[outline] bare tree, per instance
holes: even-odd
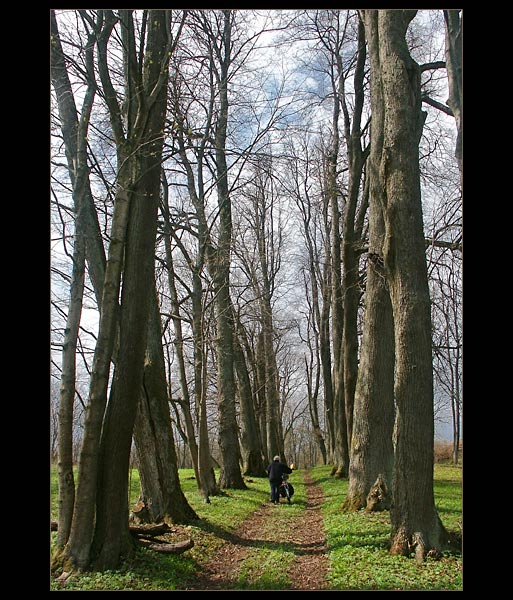
[[[395,394],[396,406],[395,437],[391,546],[391,553],[409,555],[413,550],[419,562],[428,555],[438,553],[445,542],[446,532],[436,511],[433,490],[433,442],[434,432],[430,305],[420,195],[419,144],[425,117],[421,110],[420,69],[409,53],[405,36],[410,21],[415,17],[416,11],[368,10],[363,13],[370,53],[377,53],[379,62],[371,63],[371,75],[382,87],[384,110],[383,148],[379,171],[383,193],[382,203],[385,226],[383,261],[393,309],[395,346]]]
[[[129,543],[127,534],[119,535],[118,527],[127,533],[128,521],[127,494],[123,493],[127,481],[115,489],[113,494],[119,502],[115,509],[120,518],[110,522],[114,530],[102,526],[103,518],[116,503],[104,500],[109,496],[108,485],[100,488],[97,508],[94,503],[99,463],[98,445],[109,380],[109,364],[113,355],[117,318],[117,301],[119,290],[122,257],[125,253],[127,269],[135,268],[134,275],[143,264],[128,258],[141,242],[148,248],[152,248],[152,211],[142,211],[141,217],[133,216],[134,229],[129,233],[130,244],[125,247],[125,233],[129,218],[129,210],[136,214],[140,198],[147,194],[157,202],[159,193],[150,182],[155,159],[159,160],[158,148],[162,141],[158,120],[163,114],[161,106],[167,68],[162,68],[167,62],[169,56],[163,55],[162,61],[146,62],[143,68],[143,54],[139,65],[136,54],[133,23],[129,12],[121,13],[125,46],[125,73],[127,86],[138,90],[138,97],[127,95],[133,99],[120,110],[107,65],[108,41],[118,20],[112,11],[99,11],[96,24],[88,17],[89,26],[96,32],[98,43],[98,63],[102,86],[110,112],[112,127],[117,143],[118,157],[118,188],[114,210],[112,234],[102,293],[100,327],[92,375],[84,441],[80,459],[80,474],[68,552],[73,563],[81,567],[90,565],[93,521],[96,513],[95,549],[100,557],[98,563],[100,567],[117,562],[116,554],[124,544]],[[148,28],[148,45],[160,45],[169,32],[165,13],[161,13]],[[140,353],[119,358],[117,369],[127,369],[133,377],[142,377],[142,358]],[[124,445],[128,450],[120,455],[112,454],[112,459],[128,460],[135,409],[126,413]],[[139,328],[128,328],[146,344],[146,330],[147,316],[135,315],[136,320],[144,325]],[[113,535],[117,540],[108,556],[102,553],[103,544],[100,540],[104,534],[106,538]],[[123,435],[110,437],[109,426],[105,425],[103,443],[117,443]],[[145,254],[149,266],[142,271],[146,274],[153,273],[153,248],[150,258]],[[129,382],[138,395],[142,385],[123,377],[123,385]],[[135,222],[150,218],[141,236]],[[131,278],[125,274],[124,295],[128,298]],[[115,384],[111,393],[111,401],[123,389]],[[107,421],[113,417],[115,402],[111,402]],[[146,312],[148,304],[135,301],[139,309]],[[134,360],[140,364],[141,370],[133,364],[129,365],[123,360]],[[103,480],[116,487],[114,479],[103,476]],[[115,470],[122,479],[124,467]],[[102,466],[108,470],[109,460],[105,460]],[[153,146],[153,158],[146,152]],[[128,204],[137,196],[130,210]],[[137,284],[132,290],[137,298]],[[121,329],[127,332],[127,322]],[[141,347],[134,342],[134,349]],[[140,102],[145,96],[145,104]]]
[[[247,269],[254,295],[259,307],[259,322],[261,329],[262,345],[263,383],[266,404],[265,408],[266,420],[266,458],[270,461],[274,455],[284,456],[284,444],[280,411],[279,377],[276,354],[275,331],[273,320],[273,297],[276,285],[276,280],[281,264],[281,230],[275,214],[276,196],[275,186],[272,176],[272,157],[260,157],[256,163],[252,183],[246,187],[247,203],[248,208],[245,218],[255,245],[255,260],[252,264],[247,261]]]
[[[460,444],[462,437],[461,427],[462,407],[462,355],[463,351],[461,326],[462,320],[462,293],[460,259],[456,256],[452,261],[442,260],[433,267],[431,277],[433,301],[433,312],[434,334],[433,344],[434,356],[435,396],[442,405],[442,411],[449,410],[452,424],[452,459],[455,464],[459,461]]]
[[[85,278],[86,244],[84,235],[86,207],[86,195],[89,190],[87,155],[87,135],[96,89],[93,68],[94,34],[89,34],[85,49],[87,78],[87,86],[80,116],[77,113],[54,11],[51,14],[52,51],[51,74],[63,125],[63,134],[66,138],[68,166],[72,182],[75,219],[75,229],[72,260],[73,266],[70,287],[70,300],[63,347],[59,410],[58,448],[59,462],[59,526],[57,543],[58,547],[64,547],[68,540],[70,534],[75,496],[75,489],[73,469],[73,408],[75,396],[76,362],[76,353],[83,299]]]
[[[378,78],[371,78],[371,109],[372,113],[371,136],[372,141],[368,171],[370,201],[369,230],[369,240],[363,333],[355,397],[348,493],[344,502],[344,510],[382,510],[390,507],[391,501],[394,452],[392,440],[395,411],[394,406],[394,338],[392,308],[384,271],[383,248],[385,233],[383,213],[383,189],[379,173],[380,162],[383,150],[384,128],[384,108],[381,85]],[[371,69],[379,70],[379,56],[374,45],[369,44]],[[367,30],[372,29],[370,35],[377,36],[376,20],[367,23]]]
[[[299,144],[291,145],[289,152],[295,157],[290,163],[291,174],[288,190],[297,205],[301,219],[301,227],[305,242],[307,258],[303,273],[305,294],[308,309],[306,317],[306,336],[305,341],[309,354],[304,356],[309,409],[314,433],[325,465],[327,461],[328,453],[319,417],[318,400],[322,380],[322,390],[324,394],[324,403],[327,415],[333,415],[332,396],[331,357],[329,338],[325,338],[330,328],[325,324],[329,317],[329,309],[331,302],[331,280],[327,275],[329,267],[321,268],[322,259],[321,255],[329,239],[329,230],[325,219],[326,211],[321,210],[319,198],[315,199],[315,187],[310,175],[312,158],[311,151],[305,139],[300,149],[301,157],[294,154],[294,147]],[[334,429],[333,419],[327,419],[328,441]],[[328,444],[333,449],[334,442]],[[300,167],[302,161],[305,168]]]

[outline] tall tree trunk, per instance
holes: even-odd
[[[263,332],[264,353],[265,365],[265,389],[266,405],[267,427],[267,456],[270,461],[276,455],[283,456],[284,450],[284,443],[282,431],[282,426],[280,406],[280,396],[278,386],[278,379],[276,357],[273,340],[273,330],[270,301],[266,298],[264,293],[264,297],[261,308],[261,313]]]
[[[67,73],[64,55],[61,45],[54,11],[51,11],[51,30],[53,35],[51,50],[51,76],[57,99],[59,113],[69,175],[73,186],[75,178],[75,162],[78,152],[78,139],[77,134],[79,126],[78,116],[71,84]],[[98,219],[91,191],[88,173],[86,173],[82,191],[85,208],[82,221],[81,233],[85,240],[86,248],[86,258],[89,277],[92,282],[98,306],[100,306],[102,294],[106,260]],[[89,67],[89,87],[96,84],[93,70]],[[88,118],[81,124],[82,130],[87,124]]]
[[[312,212],[311,201],[307,191],[303,194],[298,190],[296,201],[302,215],[304,235],[308,252],[308,264],[309,278],[305,277],[305,291],[308,299],[308,281],[311,288],[311,302],[308,300],[309,308],[308,331],[307,340],[310,356],[309,360],[305,355],[305,367],[307,378],[308,404],[315,438],[318,443],[324,465],[327,463],[327,452],[323,432],[320,424],[318,410],[318,402],[321,374],[324,362],[321,358],[320,346],[323,346],[323,350],[331,348],[322,335],[323,331],[329,335],[329,328],[323,323],[319,300],[319,279],[323,280],[322,285],[329,289],[325,284],[324,277],[317,277],[319,256],[310,232]],[[326,371],[329,375],[329,386],[324,385],[325,394],[332,393],[330,359],[328,355],[328,367]],[[329,301],[324,300],[324,307],[329,305]],[[313,346],[311,339],[313,329]]]
[[[340,110],[340,99],[343,94],[344,76],[342,70],[340,56],[339,60],[337,78],[332,78],[332,87],[334,95],[332,121],[332,140],[327,158],[326,193],[331,211],[331,237],[332,327],[333,361],[332,377],[333,385],[334,441],[334,464],[332,472],[336,477],[344,477],[348,476],[349,460],[349,452],[347,432],[347,417],[345,408],[343,339],[344,323],[344,313],[342,279],[341,215],[339,202],[340,196],[337,179],[338,162],[340,147],[339,122]]]
[[[239,339],[240,333],[238,333],[234,341],[235,361],[239,393],[240,413],[241,429],[240,440],[242,460],[242,473],[246,476],[260,476],[265,475],[265,470],[266,466],[261,447],[257,420],[255,414],[253,402],[253,393],[251,382],[243,349]],[[239,324],[236,331],[240,332],[242,326]]]
[[[86,148],[87,134],[96,87],[92,69],[94,38],[90,37],[86,47],[86,58],[89,78],[80,120],[78,118],[65,63],[54,11],[51,12],[52,50],[52,82],[56,93],[70,175],[72,183],[75,218],[75,228],[72,260],[73,264],[70,287],[70,300],[65,330],[62,354],[62,369],[58,418],[58,437],[59,523],[57,541],[58,548],[64,548],[70,534],[75,496],[75,487],[73,469],[73,409],[75,394],[76,362],[76,352],[82,308],[85,278],[85,264],[86,252],[84,232],[84,220],[86,213],[86,195],[89,185]]]
[[[110,372],[110,364],[113,353],[116,333],[118,301],[130,196],[126,172],[129,162],[123,158],[122,165],[118,178],[118,186],[114,206],[113,222],[101,304],[99,331],[95,350],[85,422],[83,439],[78,465],[79,475],[76,494],[72,526],[67,548],[72,563],[80,568],[85,568],[89,565],[90,551],[94,530],[95,505],[94,501],[97,491],[97,481],[100,439],[107,397]]]
[[[332,300],[332,293],[331,254],[329,240],[329,236],[326,241],[326,257],[321,287],[322,309],[320,313],[319,332],[319,353],[321,362],[323,382],[326,425],[328,446],[327,453],[328,462],[335,462],[334,458],[336,430],[335,425],[334,388],[332,370],[332,356],[330,339],[330,319]],[[327,226],[324,228],[328,231]]]
[[[216,148],[215,156],[219,213],[219,236],[214,276],[214,286],[216,299],[217,337],[219,436],[219,444],[222,461],[220,479],[220,488],[246,489],[241,473],[239,463],[240,454],[238,440],[235,397],[234,348],[234,327],[230,294],[230,271],[232,236],[231,200],[229,194],[226,154],[226,145],[228,114],[228,72],[230,63],[231,41],[231,10],[223,10],[224,24],[222,35],[222,55],[220,59],[219,89],[220,105],[215,138]]]
[[[271,283],[267,254],[268,237],[266,233],[266,220],[267,216],[265,192],[263,185],[257,192],[257,197],[255,201],[255,229],[261,273],[261,281],[255,281],[253,284],[257,292],[257,296],[260,300],[260,315],[262,331],[263,349],[263,356],[265,364],[265,387],[267,430],[267,458],[270,462],[275,455],[283,456],[284,451],[284,444],[280,408],[280,397],[278,385],[278,373],[274,340],[274,331],[271,300],[272,296]]]
[[[156,289],[153,281],[152,290],[149,294],[150,310],[148,329],[148,339],[144,367],[143,382],[134,429],[134,439],[137,449],[141,487],[140,501],[144,503],[143,520],[149,522],[159,522],[166,518],[174,523],[188,523],[198,517],[187,501],[181,489],[178,470],[178,463],[171,424],[162,339],[162,330]]]
[[[102,292],[99,329],[95,351],[89,389],[89,400],[87,405],[84,432],[78,467],[79,475],[77,486],[71,531],[66,549],[66,553],[73,565],[79,568],[87,568],[90,563],[90,554],[94,531],[100,440],[107,397],[110,374],[110,365],[113,353],[116,334],[118,301],[131,196],[130,187],[132,163],[124,139],[119,110],[110,112],[113,130],[118,140],[117,151],[118,173],[110,242]],[[107,43],[117,20],[111,11],[106,11],[104,20],[98,33],[98,58],[100,75],[108,104],[113,102],[113,89],[108,75],[107,60]]]
[[[114,373],[109,403],[102,432],[96,503],[96,517],[92,556],[96,568],[105,569],[117,567],[122,556],[131,551],[132,544],[128,526],[128,474],[131,443],[138,403],[143,382],[144,364],[150,309],[148,290],[154,285],[154,252],[158,204],[160,193],[160,175],[167,94],[167,66],[169,58],[168,11],[156,10],[148,14],[148,32],[143,69],[142,82],[138,82],[136,73],[130,70],[134,54],[129,44],[127,48],[126,60],[129,65],[127,79],[129,90],[139,87],[135,105],[133,123],[128,118],[129,143],[131,152],[129,188],[132,192],[125,253],[120,326],[120,355]],[[122,11],[123,24],[129,35],[133,27],[130,11]]]
[[[342,259],[344,272],[342,288],[344,298],[343,331],[344,395],[344,401],[346,414],[348,446],[350,450],[353,428],[353,419],[354,399],[358,370],[358,313],[360,296],[359,281],[359,252],[357,246],[359,239],[356,227],[356,216],[363,168],[366,156],[362,148],[361,135],[361,119],[364,103],[364,70],[366,58],[365,33],[363,23],[359,19],[358,28],[358,45],[354,78],[355,97],[352,122],[347,105],[344,89],[341,95],[341,100],[344,117],[345,139],[349,164],[349,180],[344,217],[342,247]]]
[[[201,267],[197,265],[193,269],[193,292],[192,299],[193,321],[194,357],[195,379],[195,396],[198,415],[198,466],[201,488],[207,502],[209,495],[218,495],[220,490],[216,480],[211,453],[208,429],[207,394],[207,354],[205,344],[205,324],[202,292]]]
[[[381,83],[378,77],[371,77],[371,149],[368,173],[370,184],[369,246],[363,334],[354,408],[354,415],[348,491],[344,505],[345,510],[381,510],[390,508],[391,501],[394,452],[393,445],[394,407],[394,335],[392,310],[389,293],[386,285],[383,260],[384,222],[382,212],[382,197],[383,190],[379,169],[383,148],[384,109]],[[376,73],[379,68],[379,56],[377,44],[377,20],[370,18],[366,21],[371,67]]]
[[[349,465],[349,456],[347,419],[345,407],[344,377],[343,334],[344,315],[341,264],[341,241],[340,214],[336,178],[338,147],[338,130],[336,136],[336,154],[334,150],[329,161],[328,184],[328,192],[330,200],[332,219],[331,230],[332,248],[331,252],[332,266],[332,329],[333,355],[333,370],[332,374],[333,388],[333,404],[335,441],[334,452],[334,466],[332,472],[337,478],[347,477]]]
[[[379,72],[371,67],[371,76],[381,80],[385,108],[383,148],[380,164],[380,172],[383,188],[383,210],[385,225],[385,238],[383,252],[385,271],[393,309],[396,365],[395,380],[396,417],[395,430],[395,460],[393,482],[393,504],[391,508],[391,553],[409,555],[413,548],[419,562],[429,553],[438,553],[445,541],[446,533],[435,508],[433,486],[434,432],[431,320],[420,190],[419,146],[425,115],[421,110],[420,69],[409,53],[405,38],[406,30],[417,11],[395,10],[369,11],[369,22],[377,19],[378,42],[374,37],[372,43],[379,43]]]
[[[259,426],[261,447],[267,452],[267,429],[268,425],[266,399],[265,386],[266,371],[265,369],[264,340],[262,331],[260,331],[256,337],[256,342],[254,368],[255,372],[256,404],[256,408]],[[269,457],[266,457],[266,463]]]
[[[196,435],[191,410],[191,400],[187,380],[184,350],[182,324],[180,306],[175,280],[174,266],[169,235],[165,235],[165,246],[168,282],[171,304],[172,318],[175,334],[174,343],[179,375],[181,393],[182,397],[179,402],[184,417],[186,428],[188,444],[194,472],[198,486],[201,491],[201,482],[199,474],[198,459],[198,447],[196,441]],[[165,201],[163,212],[165,221],[170,232],[171,225],[167,205]]]
[[[177,98],[174,103],[176,121],[179,125],[177,129],[177,139],[180,157],[186,171],[189,195],[195,208],[198,221],[198,249],[197,258],[194,263],[183,249],[189,263],[193,279],[192,292],[192,320],[194,355],[194,365],[195,399],[198,416],[198,468],[199,478],[198,482],[206,500],[211,495],[217,495],[220,491],[215,479],[215,475],[212,463],[208,433],[207,415],[206,366],[206,356],[204,334],[204,317],[202,275],[205,259],[208,265],[211,275],[215,272],[215,250],[211,240],[210,231],[205,212],[205,203],[203,173],[204,156],[206,140],[209,134],[211,113],[205,131],[205,135],[198,149],[197,162],[197,191],[193,168],[188,156],[185,142],[184,119]],[[210,111],[213,111],[215,89],[211,89]]]

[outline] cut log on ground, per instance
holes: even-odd
[[[133,535],[137,535],[154,536],[161,535],[170,531],[171,529],[167,523],[162,523],[154,525],[130,525],[129,530]]]
[[[194,542],[190,538],[186,540],[172,543],[165,540],[161,540],[155,537],[167,533],[172,530],[167,523],[153,525],[131,525],[129,528],[130,532],[138,541],[142,545],[152,550],[163,553],[172,554],[180,554],[190,549],[194,546]],[[58,523],[55,521],[51,521],[51,531],[58,531]]]
[[[167,523],[152,525],[133,525],[129,527],[131,534],[136,538],[139,543],[145,547],[158,552],[170,554],[181,554],[194,546],[193,540],[189,539],[178,542],[170,542],[166,540],[160,540],[157,536],[162,535],[171,531],[171,529]]]
[[[139,543],[150,549],[161,553],[172,554],[180,554],[190,549],[195,545],[192,539],[185,540],[180,542],[171,543],[156,539],[152,541],[143,538],[139,538]]]

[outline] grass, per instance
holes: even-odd
[[[344,513],[340,511],[347,489],[347,481],[334,479],[329,476],[330,467],[316,467],[311,470],[312,477],[324,489],[325,501],[323,507],[324,525],[330,556],[331,567],[328,575],[329,587],[334,590],[462,590],[462,558],[460,553],[445,553],[439,561],[429,560],[419,567],[413,559],[390,555],[387,548],[390,531],[389,513]],[[140,551],[117,570],[98,573],[73,574],[63,586],[52,576],[49,591],[67,590],[112,590],[149,591],[182,590],[195,579],[209,559],[230,537],[243,520],[268,500],[269,488],[267,478],[251,478],[246,482],[248,490],[225,490],[221,496],[211,497],[211,504],[205,504],[197,492],[192,470],[184,469],[179,471],[182,488],[189,502],[202,520],[191,526],[171,526],[179,538],[191,537],[196,542],[192,549],[178,556],[160,554],[144,549]],[[239,566],[238,589],[258,590],[267,589],[285,589],[289,584],[284,574],[295,555],[290,544],[256,540],[249,545],[247,557]],[[449,465],[435,465],[435,500],[440,517],[448,530],[459,534],[462,520],[462,468]],[[301,470],[294,473],[295,496],[293,504],[287,507],[291,521],[305,508],[306,499]],[[57,519],[57,474],[52,469],[51,486],[51,519]],[[133,470],[131,477],[131,504],[137,500],[139,483],[137,470]]]
[[[325,494],[325,502],[323,508],[325,528],[331,563],[329,579],[331,589],[346,590],[462,590],[462,558],[460,552],[445,553],[440,560],[427,560],[419,567],[413,559],[389,554],[387,544],[390,534],[390,521],[388,512],[367,514],[362,511],[343,514],[340,509],[347,490],[348,482],[344,480],[335,480],[329,476],[330,467],[317,467],[312,470],[312,477],[320,482]],[[462,515],[462,468],[446,465],[435,465],[435,501],[441,520],[450,532],[459,533]]]

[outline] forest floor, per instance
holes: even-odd
[[[282,498],[280,505],[275,505],[270,502],[263,504],[246,519],[233,533],[228,536],[221,547],[204,567],[202,574],[187,590],[236,590],[243,570],[249,571],[246,563],[251,563],[252,550],[264,548],[271,553],[274,548],[287,548],[293,555],[293,560],[288,564],[283,565],[283,578],[291,582],[289,590],[322,590],[327,588],[326,576],[329,562],[321,512],[323,501],[323,491],[311,478],[310,474],[307,470],[304,474],[306,494],[306,506],[293,520],[287,513],[288,506],[286,500]],[[273,564],[272,569],[278,568]]]

